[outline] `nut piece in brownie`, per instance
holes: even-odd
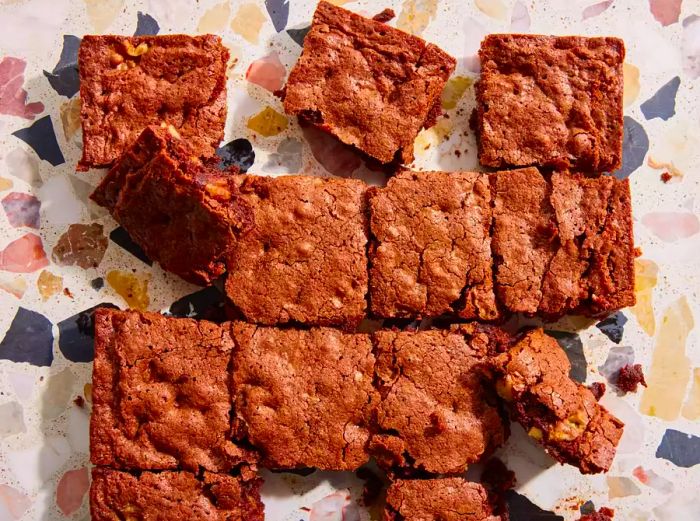
[[[305,37],[303,53],[291,72],[286,86],[284,104],[285,112],[302,117],[382,163],[410,163],[413,158],[413,144],[419,130],[433,123],[444,85],[455,67],[456,61],[436,46],[378,21],[365,18],[322,0],[316,9],[310,31]]]
[[[547,318],[555,318],[568,313],[576,313],[591,316],[603,315],[634,304],[634,259],[636,255],[633,240],[631,201],[628,181],[608,176],[589,178],[564,172],[543,176],[535,167],[492,174],[491,181],[494,201],[492,249],[495,261],[497,297],[503,306],[510,311],[542,315]]]
[[[470,463],[478,461],[503,443],[507,433],[494,396],[487,395],[483,368],[490,350],[488,336],[472,325],[464,325],[452,330],[430,330],[417,332],[379,331],[374,334],[375,349],[377,354],[376,381],[382,398],[377,408],[374,430],[370,448],[380,466],[399,475],[409,475],[417,471],[442,474],[463,472]]]
[[[492,320],[499,316],[493,288],[490,234],[491,218],[491,198],[488,175],[472,172],[412,172],[406,171],[390,179],[386,188],[370,188],[371,231],[373,242],[370,252],[370,297],[372,313],[381,317],[419,317],[452,314],[471,319]]]
[[[558,461],[576,466],[584,475],[608,471],[614,458],[617,445],[623,433],[623,423],[598,404],[594,395],[589,389],[569,378],[570,363],[565,352],[552,337],[546,335],[540,328],[529,332],[508,351],[499,355],[493,360],[497,375],[496,388],[498,393],[507,403],[512,419],[519,422],[533,439],[542,444],[547,452]]]
[[[196,472],[201,468],[216,472],[224,472],[242,464],[255,462],[255,455],[230,441],[231,425],[230,367],[233,344],[228,323],[221,326],[209,322],[165,317],[156,313],[143,313],[100,308],[95,313],[95,354],[93,376],[93,407],[90,429],[91,460],[93,464],[117,468],[146,470],[187,469]]]
[[[365,198],[366,185],[361,180],[324,178],[305,176],[285,176],[277,177],[237,176],[242,197],[252,210],[256,227],[239,240],[229,257],[226,292],[230,300],[249,322],[271,325],[293,322],[315,325],[346,325],[352,327],[365,318],[367,282],[367,234],[368,222]]]
[[[211,156],[223,137],[226,114],[226,73],[229,51],[222,45],[220,37],[212,35],[193,36],[179,35],[145,36],[85,35],[82,40],[78,57],[80,76],[81,117],[83,132],[83,155],[78,166],[79,170],[110,165],[123,153],[147,126],[164,124],[173,126],[190,144],[196,156]]]
[[[90,197],[109,211],[150,258],[160,263],[162,267],[195,284],[208,285],[225,271],[224,257],[240,235],[251,227],[252,213],[244,201],[236,195],[237,189],[233,176],[197,159],[187,144],[170,128],[148,127],[141,134],[137,141],[125,152]]]
[[[137,520],[146,519],[154,521],[187,521],[194,520],[219,521],[264,521],[264,507],[260,498],[261,479],[244,480],[231,475],[205,472],[200,476],[185,471],[145,472],[135,475],[127,472],[99,467],[92,470],[92,480],[90,492],[90,508],[92,521]]]
[[[552,36],[507,34],[491,34],[484,39],[480,47],[481,75],[476,88],[480,164],[493,167],[538,165],[561,167],[593,172],[612,171],[621,166],[623,131],[623,67],[625,48],[622,39],[608,37]]]
[[[458,477],[451,478],[402,480],[394,481],[388,489],[383,521],[506,521],[509,517],[497,515],[498,508],[495,500],[481,484],[470,482]]]
[[[328,328],[314,328],[307,330],[260,327],[236,321],[232,327],[236,346],[233,365],[234,429],[239,439],[245,439],[259,450],[264,466],[275,469],[289,469],[313,467],[326,470],[354,470],[367,462],[370,418],[378,396],[372,384],[375,361],[369,336],[362,334],[351,334]]]

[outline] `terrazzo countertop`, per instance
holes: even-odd
[[[75,173],[81,145],[76,58],[81,35],[88,33],[152,34],[213,32],[222,36],[233,57],[229,73],[229,111],[225,143],[218,152],[223,161],[253,173],[275,175],[298,172],[363,178],[373,183],[385,182],[384,175],[368,169],[360,158],[319,130],[301,127],[285,116],[274,92],[280,88],[299,54],[315,3],[307,0],[147,0],[1,0],[0,11],[0,306],[0,520],[88,519],[88,433],[92,340],[80,315],[101,304],[164,311],[181,316],[198,316],[221,304],[223,296],[217,287],[201,289],[183,282],[152,264],[105,211],[87,199],[104,172]],[[568,352],[576,380],[609,383],[603,403],[627,424],[614,465],[608,475],[582,476],[574,468],[557,465],[517,427],[500,456],[517,474],[518,486],[509,496],[514,521],[576,519],[580,510],[609,506],[617,510],[617,520],[700,520],[700,341],[694,321],[700,310],[700,97],[700,1],[694,0],[415,0],[335,1],[370,17],[388,6],[398,14],[390,23],[436,43],[458,58],[458,66],[441,100],[448,116],[417,137],[415,169],[478,169],[475,138],[468,125],[479,67],[476,54],[481,37],[494,31],[620,36],[626,41],[624,165],[613,175],[631,180],[634,209],[635,241],[642,253],[637,262],[637,305],[597,323],[573,317],[546,326]],[[286,521],[377,520],[377,507],[366,508],[360,500],[362,481],[351,473],[316,472],[306,476],[268,472],[263,490],[268,519]],[[609,380],[618,368],[630,362],[643,364],[649,386],[636,394],[619,395]]]

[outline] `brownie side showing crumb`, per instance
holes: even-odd
[[[382,163],[390,163],[395,160],[409,164],[413,158],[413,142],[426,121],[456,64],[455,60],[433,44],[377,21],[365,18],[325,1],[320,1],[316,10],[311,28],[305,38],[303,52],[288,79],[284,104],[286,113],[304,117],[335,136],[342,142],[353,146]]]
[[[493,499],[482,485],[467,481],[461,478],[454,477],[448,478],[417,480],[398,480],[393,482],[388,489],[386,506],[383,519],[389,521],[507,521],[508,517],[495,514],[494,503]]]
[[[481,76],[476,88],[480,164],[493,167],[539,165],[595,172],[613,171],[621,166],[623,131],[623,65],[625,54],[624,42],[617,38],[606,37],[554,36],[507,34],[490,34],[482,41],[480,50]]]
[[[95,313],[95,354],[93,376],[93,408],[90,427],[91,463],[124,469],[160,470],[181,468],[197,472],[200,468],[223,473],[243,463],[255,463],[255,455],[230,441],[231,424],[230,420],[231,406],[229,375],[233,342],[226,328],[206,321],[168,318],[156,313],[143,313],[100,308]]]
[[[255,228],[239,240],[228,259],[227,296],[249,322],[271,325],[294,322],[312,325],[337,325],[355,327],[365,316],[368,279],[367,266],[368,220],[365,196],[366,186],[362,181],[350,179],[328,179],[306,176],[284,176],[276,178],[251,176],[237,176],[242,196],[253,211]]]
[[[225,271],[225,255],[235,244],[238,238],[252,227],[252,211],[244,200],[237,195],[238,189],[234,177],[194,158],[192,149],[169,128],[148,127],[112,168],[91,196],[94,201],[107,208],[149,258],[160,263],[162,267],[195,284],[208,285]]]
[[[95,467],[92,472],[92,481],[90,491],[90,508],[92,521],[102,521],[147,519],[155,521],[187,521],[191,520],[224,521],[264,521],[264,506],[260,497],[261,478],[248,481],[230,475],[204,472],[201,478],[189,472],[142,472],[138,476],[127,472],[100,467]]]
[[[570,363],[564,351],[552,337],[538,329],[529,332],[508,351],[497,356],[493,361],[497,376],[496,389],[507,404],[512,418],[523,426],[530,436],[544,446],[545,450],[558,461],[576,466],[585,474],[605,472],[609,469],[615,455],[617,445],[623,432],[624,424],[599,404],[590,389],[569,379]]]
[[[507,432],[494,399],[485,392],[485,375],[481,368],[487,361],[489,350],[487,336],[468,324],[451,331],[433,330],[416,332],[378,331],[373,337],[377,354],[376,383],[382,397],[376,412],[376,422],[370,448],[381,467],[402,474],[410,474],[416,471],[435,473],[462,473],[468,464],[479,460],[504,442]]]
[[[192,36],[180,35],[143,36],[85,35],[82,40],[78,57],[80,77],[81,117],[83,132],[83,155],[78,166],[78,170],[111,165],[139,135],[146,126],[164,124],[173,126],[190,144],[196,156],[211,156],[223,137],[226,114],[226,74],[229,52],[222,44],[220,37],[212,35]]]
[[[370,194],[370,225],[373,242],[370,252],[370,298],[372,311],[375,315],[388,318],[437,316],[443,314],[457,314],[463,318],[489,320],[497,319],[499,314],[493,289],[490,230],[491,222],[491,197],[487,175],[473,172],[407,172],[392,177],[385,188],[372,188]]]
[[[327,470],[354,470],[367,462],[370,418],[377,399],[372,383],[375,361],[369,336],[362,334],[350,334],[328,328],[316,328],[309,330],[277,329],[236,322],[232,328],[236,346],[233,367],[233,395],[235,399],[234,431],[239,439],[244,439],[260,450],[264,466],[275,469],[290,469],[312,467]]]

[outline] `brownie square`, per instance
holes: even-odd
[[[511,348],[494,359],[494,365],[497,375],[496,390],[508,405],[512,419],[519,422],[533,439],[537,440],[553,458],[560,462],[576,466],[585,474],[607,472],[612,464],[618,443],[623,433],[624,424],[599,404],[591,390],[569,378],[570,363],[566,354],[554,338],[547,335],[540,328],[529,332]]]
[[[491,220],[491,198],[488,175],[472,172],[414,172],[406,171],[390,179],[386,187],[370,189],[371,230],[373,241],[370,250],[370,300],[372,313],[381,317],[420,317],[452,314],[471,319],[493,320],[499,316],[493,288],[490,232]]]
[[[547,318],[556,318],[567,313],[578,313],[590,316],[603,315],[634,304],[634,259],[636,255],[633,238],[631,200],[628,181],[608,176],[589,178],[565,172],[544,176],[535,167],[492,174],[491,178],[494,197],[492,249],[495,261],[497,296],[504,307],[513,312],[543,315]]]
[[[264,521],[264,506],[261,501],[259,490],[263,482],[259,478],[248,481],[230,475],[205,472],[200,476],[187,472],[143,472],[138,475],[106,468],[96,467],[92,472],[90,495],[91,520],[96,521],[133,520],[174,521],[206,520],[211,521]]]
[[[90,429],[91,460],[93,464],[125,469],[153,470],[182,469],[197,471],[201,468],[216,472],[227,471],[240,464],[254,461],[254,455],[231,441],[231,403],[229,371],[233,344],[227,325],[219,326],[210,322],[185,319],[168,318],[156,313],[143,313],[100,308],[95,313],[95,354],[93,376],[93,407]]]
[[[381,396],[376,415],[376,423],[370,447],[380,466],[400,474],[409,474],[418,471],[440,474],[464,472],[468,464],[479,460],[504,442],[507,433],[494,397],[486,392],[488,377],[482,369],[488,358],[489,336],[472,325],[464,325],[452,331],[430,330],[417,332],[379,331],[374,334],[375,351],[377,355],[376,380]]]
[[[251,176],[237,176],[242,196],[253,212],[254,228],[239,240],[229,258],[225,292],[247,321],[269,325],[294,322],[312,325],[341,325],[353,327],[365,317],[367,285],[367,234],[368,222],[365,197],[366,186],[362,181],[350,179],[332,179],[304,176],[261,177]]]
[[[449,478],[414,480],[398,480],[393,482],[388,489],[385,510],[383,520],[390,521],[507,521],[508,515],[502,517],[494,513],[494,500],[481,484],[469,482],[462,478],[453,477]]]
[[[233,395],[235,399],[235,429],[240,439],[245,439],[259,450],[264,466],[275,469],[290,469],[312,467],[327,470],[353,470],[367,462],[370,417],[377,396],[372,384],[375,360],[369,336],[362,334],[350,334],[328,328],[313,328],[309,330],[282,329],[256,326],[237,321],[232,328],[236,345],[233,367]]]
[[[325,1],[320,1],[316,10],[310,30],[306,36],[302,55],[290,74],[285,91],[284,105],[286,113],[300,116],[332,134],[344,143],[351,145],[382,163],[410,163],[413,158],[413,144],[419,130],[433,123],[444,85],[455,67],[455,60],[433,44],[377,21],[365,18]]]
[[[160,263],[162,267],[195,284],[208,285],[225,271],[225,255],[234,245],[238,237],[252,226],[252,212],[244,201],[236,195],[237,189],[233,176],[193,157],[193,150],[172,128],[148,127],[141,134],[138,139],[120,158],[91,196],[98,204],[107,208],[149,258]]]
[[[621,167],[623,131],[623,67],[625,49],[623,40],[609,37],[551,36],[508,34],[491,34],[484,39],[480,47],[481,76],[476,88],[479,143],[479,158],[482,165],[494,167],[535,165],[561,167],[593,172],[612,171]]]
[[[80,79],[81,117],[83,132],[83,154],[78,166],[78,170],[111,165],[139,135],[144,128],[150,125],[171,124],[189,142],[196,156],[211,156],[223,137],[226,114],[226,74],[229,51],[222,45],[220,37],[212,35],[192,36],[180,35],[145,36],[85,35],[82,40],[78,59]]]

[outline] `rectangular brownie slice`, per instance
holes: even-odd
[[[78,165],[78,170],[111,165],[149,125],[171,124],[189,142],[196,156],[211,156],[223,137],[226,114],[226,74],[229,52],[222,44],[220,37],[212,35],[191,36],[181,35],[143,36],[87,35],[82,38],[78,59],[80,79],[81,117],[83,132],[83,155]]]
[[[92,481],[90,491],[91,520],[96,521],[132,520],[175,521],[205,520],[210,521],[264,521],[264,507],[260,498],[261,479],[243,480],[232,475],[204,472],[200,475],[182,471],[142,472],[137,475],[122,471],[100,467],[92,469]]]
[[[492,248],[495,264],[497,297],[504,307],[513,312],[542,315],[547,318],[555,318],[568,313],[578,313],[590,316],[606,314],[634,304],[634,259],[636,255],[633,236],[631,201],[628,181],[608,176],[590,178],[565,172],[543,175],[535,168],[496,172],[491,177],[494,203]]]
[[[413,158],[413,143],[419,131],[425,126],[430,126],[445,83],[455,68],[455,60],[433,44],[377,21],[365,18],[325,1],[320,1],[316,10],[310,30],[305,38],[303,52],[287,81],[284,102],[285,112],[304,118],[337,137],[342,142],[353,146],[382,163],[410,163]]]
[[[443,330],[409,331],[377,331],[373,337],[377,359],[375,381],[382,397],[377,409],[370,449],[380,466],[399,475],[420,472],[443,474],[464,472],[468,464],[478,461],[503,443],[508,432],[498,408],[496,397],[486,391],[489,378],[485,370],[491,345],[490,335],[475,325],[462,325],[450,331]]]
[[[196,472],[201,468],[216,472],[225,472],[241,464],[255,461],[255,455],[231,441],[231,416],[230,371],[233,343],[228,326],[187,319],[168,318],[156,313],[143,313],[100,308],[95,313],[95,353],[93,375],[93,407],[90,429],[91,463],[117,468],[147,470],[186,469]]]
[[[516,166],[549,166],[595,172],[612,171],[621,166],[623,133],[623,65],[625,54],[624,42],[618,38],[606,37],[552,36],[509,34],[491,34],[484,39],[480,47],[481,75],[476,88],[480,164],[493,167]]]
[[[624,424],[601,406],[588,388],[570,379],[570,361],[555,339],[545,334],[541,328],[529,332],[507,351],[497,356],[493,361],[497,377],[496,390],[508,405],[512,419],[519,422],[533,439],[537,440],[554,459],[578,467],[583,474],[590,474],[608,471],[613,461],[618,443],[623,433]]]
[[[260,327],[236,321],[232,329],[236,344],[233,366],[234,425],[239,439],[246,440],[260,451],[264,466],[274,469],[290,469],[312,467],[327,470],[353,470],[367,462],[370,418],[377,396],[372,384],[375,361],[369,336],[362,334],[351,334],[328,328],[301,330]]]
[[[120,158],[91,196],[94,201],[107,208],[115,219],[152,260],[158,261],[165,270],[170,271],[195,284],[207,285],[224,272],[226,254],[234,245],[238,237],[252,226],[252,213],[244,201],[236,195],[237,187],[232,175],[194,157],[194,152],[172,127],[148,127]]]
[[[493,320],[499,317],[493,286],[490,228],[491,224],[491,197],[488,175],[472,172],[414,172],[406,171],[390,179],[386,188],[370,188],[371,233],[373,240],[370,250],[370,299],[372,312],[379,317],[421,317],[453,314],[470,319]]]
[[[368,220],[365,197],[366,186],[361,180],[294,176],[271,177],[237,176],[241,195],[252,210],[254,228],[239,240],[229,256],[227,267],[226,294],[248,322],[270,325],[294,322],[312,325],[340,325],[352,327],[364,318],[366,309]]]

